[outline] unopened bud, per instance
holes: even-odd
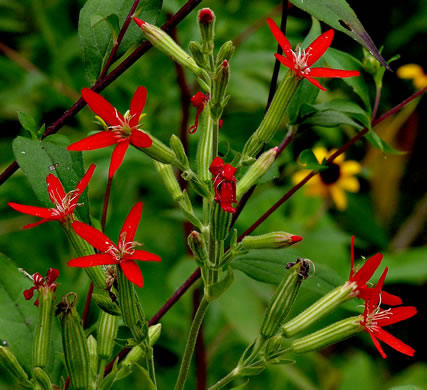
[[[27,387],[32,387],[27,374],[23,368],[18,361],[14,354],[10,351],[9,347],[4,346],[0,346],[0,364],[3,368],[17,379],[22,384]]]
[[[292,351],[298,353],[303,353],[321,349],[331,344],[334,344],[350,337],[360,332],[364,329],[361,324],[361,316],[355,316],[342,320],[307,336],[294,340],[291,345]]]
[[[170,139],[170,145],[178,160],[183,168],[185,169],[189,167],[189,163],[188,158],[181,140],[175,135],[173,134]]]
[[[295,300],[303,279],[300,274],[301,269],[305,260],[300,260],[293,265],[282,280],[269,303],[260,332],[264,338],[270,338],[276,333],[288,314]]]
[[[198,22],[201,35],[202,39],[202,53],[208,54],[212,52],[214,43],[213,42],[215,33],[214,29],[215,25],[215,14],[210,8],[204,8],[199,11],[198,16]]]
[[[100,309],[109,314],[113,315],[118,316],[121,314],[119,306],[116,303],[112,302],[111,298],[104,295],[93,293],[92,298],[99,307]]]
[[[60,322],[62,334],[62,341],[66,368],[73,388],[81,390],[87,389],[89,382],[89,358],[88,347],[82,326],[80,317],[74,306],[76,302],[76,293],[70,293],[63,297],[61,301],[57,306],[56,314],[57,314]],[[74,299],[69,299],[69,297],[74,297]]]
[[[365,70],[367,72],[373,75],[375,75],[382,65],[380,63],[369,51],[363,48],[363,59],[362,63]]]
[[[167,55],[173,58],[174,61],[193,72],[196,76],[200,76],[203,74],[203,70],[198,66],[191,56],[188,55],[166,32],[154,25],[152,25],[137,18],[133,18],[134,22],[138,25],[141,30],[152,45]]]
[[[273,232],[261,235],[253,236],[246,236],[242,241],[242,245],[244,249],[261,249],[272,248],[277,249],[282,248],[286,248],[302,240],[302,237],[285,232],[278,231],[280,232]]]
[[[199,176],[201,180],[205,182],[209,182],[212,176],[209,170],[209,167],[213,159],[213,144],[214,126],[214,122],[210,114],[210,111],[208,107],[205,107],[201,113],[198,127],[200,135],[197,151],[196,159],[197,163],[197,171]]]
[[[213,195],[208,185],[199,178],[191,169],[188,169],[183,172],[181,176],[182,176],[184,180],[188,181],[192,189],[201,196],[209,200],[213,198]]]
[[[137,148],[141,151],[147,155],[155,160],[165,164],[170,164],[174,162],[176,158],[174,151],[167,146],[162,142],[150,134],[150,138],[152,139],[152,146],[148,148]]]
[[[203,68],[207,65],[206,64],[205,58],[202,52],[202,48],[200,44],[199,43],[194,41],[190,41],[189,46],[189,50],[193,58],[197,64],[199,66]]]
[[[51,390],[52,388],[52,384],[49,376],[43,369],[39,367],[35,367],[33,371],[33,375],[34,379],[40,387],[41,389],[46,390]]]
[[[162,327],[163,326],[159,323],[149,327],[148,333],[149,339],[149,346],[151,347],[156,343],[159,338],[161,334]]]
[[[109,359],[111,356],[113,351],[116,335],[117,337],[118,325],[118,317],[106,313],[101,311],[98,322],[98,327],[97,334],[98,340],[97,347],[98,355],[103,359]]]
[[[230,67],[228,61],[224,60],[218,68],[215,75],[212,86],[212,92],[210,104],[212,115],[215,121],[221,118],[224,106],[228,100],[226,96],[227,87],[229,82],[230,76]]]
[[[97,341],[94,336],[90,335],[89,335],[87,339],[88,350],[89,358],[89,362],[90,382],[91,382],[95,380],[97,375],[98,365]]]
[[[208,259],[208,254],[206,242],[203,236],[203,235],[196,231],[192,231],[189,235],[187,241],[190,248],[197,262],[202,265],[206,263]]]
[[[242,179],[238,181],[236,191],[236,196],[238,200],[244,193],[246,193],[253,185],[257,184],[258,180],[266,173],[275,160],[278,148],[275,147],[262,154],[250,167],[242,178]]]
[[[175,174],[171,165],[167,164],[163,164],[158,162],[154,162],[155,167],[162,179],[168,191],[172,197],[174,201],[179,201],[183,198],[183,194],[176,178]]]
[[[314,323],[333,311],[346,301],[351,298],[354,290],[354,286],[353,283],[347,283],[336,288],[321,298],[308,308],[298,315],[283,325],[281,329],[282,333],[285,337],[291,337],[301,332],[306,329]]]
[[[222,64],[224,60],[230,61],[231,58],[234,53],[235,48],[232,41],[227,41],[222,45],[217,54],[216,61],[216,65],[217,67],[221,65]]]

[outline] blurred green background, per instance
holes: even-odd
[[[391,332],[418,350],[413,359],[387,348],[388,358],[383,361],[365,333],[320,352],[297,357],[295,365],[273,367],[251,380],[248,389],[385,389],[406,384],[424,386],[427,381],[426,351],[423,347],[425,316],[425,286],[427,278],[426,217],[427,213],[425,147],[426,99],[392,118],[378,130],[391,145],[407,152],[401,156],[384,155],[364,141],[355,144],[346,157],[363,162],[360,193],[349,195],[349,208],[341,213],[320,199],[307,198],[301,190],[257,229],[256,234],[280,229],[304,236],[303,242],[293,249],[280,251],[274,255],[289,259],[299,256],[308,257],[333,279],[343,282],[349,274],[351,236],[356,234],[357,258],[381,251],[385,256],[382,267],[390,266],[386,290],[402,297],[405,305],[416,305],[420,313],[416,317],[390,328]],[[10,142],[18,135],[28,136],[17,119],[17,111],[29,113],[40,123],[50,124],[75,102],[82,87],[88,86],[77,33],[78,16],[84,0],[23,0],[19,2],[5,0],[0,2],[0,127],[0,169],[5,169],[14,158]],[[148,157],[131,147],[114,180],[106,233],[114,239],[131,207],[138,201],[144,201],[143,215],[136,239],[145,244],[143,248],[162,256],[162,263],[141,265],[146,283],[140,293],[147,316],[151,317],[193,271],[196,266],[186,254],[183,221]],[[211,6],[217,15],[216,48],[231,38],[236,44],[236,52],[231,62],[232,77],[229,92],[232,98],[224,113],[220,150],[240,149],[263,116],[273,67],[276,44],[265,22],[268,15],[280,20],[279,1],[248,2],[241,0],[224,1],[203,1],[201,7]],[[17,213],[7,206],[7,201],[40,206],[24,174],[18,170],[0,189],[0,251],[30,273],[45,273],[49,267],[60,268],[61,274],[57,297],[73,289],[80,295],[79,308],[83,308],[88,282],[85,274],[77,269],[70,269],[64,264],[74,255],[57,223],[52,222],[27,231],[20,228],[35,219]],[[274,285],[256,281],[236,270],[236,281],[229,291],[209,310],[204,327],[209,384],[213,383],[234,367],[246,346],[257,335],[265,307],[274,289]],[[166,142],[172,134],[179,134],[181,116],[180,95],[174,63],[157,51],[151,50],[101,94],[124,113],[137,86],[144,85],[148,90],[144,124],[153,135]],[[407,63],[418,63],[426,69],[427,1],[378,0],[374,4],[349,0],[350,4],[378,47],[384,45],[383,56],[387,59],[398,53],[401,58],[392,64],[393,69]],[[326,128],[301,126],[296,139],[281,157],[271,176],[275,179],[259,186],[236,224],[240,234],[291,187],[291,175],[302,167],[295,161],[302,150],[321,144],[329,148],[340,146],[355,134],[355,129],[347,127]],[[173,386],[191,320],[193,287],[162,319],[163,331],[155,349],[159,389],[169,389]],[[93,219],[100,219],[111,150],[107,148],[84,153],[86,167],[93,162],[98,166],[89,188],[90,208]],[[399,79],[394,72],[386,72],[379,114],[383,113],[415,92],[411,82]],[[91,110],[85,108],[59,131],[74,142],[96,128]],[[288,35],[293,45],[302,41],[311,24],[310,16],[292,7],[288,20]],[[297,313],[329,288],[307,281],[292,312]],[[178,26],[178,40],[185,49],[190,40],[199,40],[194,12]],[[329,91],[320,93],[318,100],[324,102],[336,97],[359,100],[341,81],[326,83]],[[345,34],[337,33],[332,46],[362,59],[362,48]],[[165,0],[159,23],[164,23],[167,13],[174,13],[185,1]],[[17,384],[0,368],[0,389],[15,389]],[[356,306],[349,306],[325,320],[322,325],[351,314]],[[113,388],[138,387],[138,376],[134,374]],[[198,134],[189,136],[189,151],[194,160]],[[198,91],[193,79],[189,73],[187,79],[192,94]],[[286,133],[283,128],[270,144],[276,146]],[[125,342],[126,334],[121,328],[117,352]],[[95,307],[89,319],[90,326],[97,319]],[[187,388],[195,388],[195,379],[192,375]],[[191,123],[195,110],[191,109]]]

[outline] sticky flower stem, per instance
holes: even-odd
[[[204,295],[201,300],[197,311],[194,317],[187,340],[187,342],[182,361],[178,377],[175,386],[174,390],[183,390],[187,379],[192,357],[197,339],[198,333],[204,317],[207,311],[209,304],[209,302]]]
[[[220,389],[229,383],[236,378],[239,377],[239,372],[237,367],[236,367],[224,377],[215,384],[207,389],[210,390],[216,390]]]

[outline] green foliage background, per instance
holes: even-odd
[[[357,256],[368,256],[380,251],[386,255],[383,264],[390,267],[387,290],[402,296],[405,304],[417,306],[421,314],[393,328],[391,332],[418,350],[415,358],[408,358],[388,349],[389,358],[383,361],[365,334],[320,352],[297,357],[295,365],[273,367],[249,382],[252,389],[376,389],[408,384],[422,386],[427,383],[425,353],[421,346],[424,327],[424,298],[427,275],[425,218],[414,239],[401,251],[393,250],[391,244],[403,223],[413,216],[418,204],[424,202],[426,169],[424,153],[426,111],[425,100],[399,128],[392,146],[408,151],[404,157],[380,156],[369,158],[374,152],[365,140],[349,150],[348,158],[365,161],[360,193],[349,196],[349,209],[343,212],[325,208],[323,201],[305,197],[302,191],[283,206],[255,232],[283,230],[303,236],[304,240],[297,248],[271,253],[268,258],[269,263],[292,261],[297,256],[308,257],[318,264],[319,280],[306,282],[293,313],[296,313],[329,289],[328,283],[344,281],[349,273],[349,247],[351,235],[357,235]],[[77,33],[78,14],[85,1],[27,0],[20,1],[0,1],[1,56],[0,61],[0,166],[2,170],[14,159],[11,144],[16,135],[29,136],[17,120],[17,112],[29,113],[41,124],[51,125],[78,97],[80,89],[88,85]],[[140,292],[147,316],[151,317],[193,271],[196,267],[186,253],[183,220],[156,173],[149,158],[131,147],[114,181],[106,232],[112,238],[116,237],[129,210],[138,201],[144,201],[143,217],[136,239],[145,244],[144,248],[162,256],[162,263],[142,265],[146,285]],[[232,98],[224,114],[220,152],[241,148],[263,116],[273,66],[276,44],[263,20],[268,16],[279,16],[278,1],[247,2],[240,0],[226,2],[204,1],[201,6],[211,6],[217,14],[217,47],[230,38],[238,44],[231,64],[232,78],[229,90]],[[24,173],[18,171],[0,189],[0,251],[30,273],[45,273],[49,267],[60,268],[61,274],[57,297],[73,289],[80,295],[79,306],[81,312],[88,283],[86,275],[79,270],[66,267],[66,262],[74,255],[57,223],[48,223],[26,232],[19,228],[34,220],[9,209],[7,201],[40,206]],[[237,281],[211,309],[206,317],[204,331],[209,372],[208,382],[212,383],[233,368],[245,347],[257,334],[265,307],[278,280],[276,274],[252,275],[242,258],[235,265]],[[180,99],[174,64],[158,51],[152,50],[102,93],[123,113],[138,85],[148,88],[145,126],[154,135],[166,142],[172,133],[179,134],[181,115]],[[348,1],[377,45],[384,45],[383,56],[387,59],[399,52],[401,58],[393,67],[412,62],[427,66],[424,55],[427,27],[427,2],[414,0],[403,2],[380,0],[374,5],[382,14],[373,11],[366,2]],[[271,176],[275,180],[260,185],[236,224],[241,233],[291,187],[290,175],[299,169],[296,158],[302,150],[319,143],[329,147],[339,147],[357,132],[351,126],[319,127],[306,125],[300,128],[299,136],[283,155]],[[173,387],[191,318],[192,304],[190,291],[162,318],[163,330],[155,351],[159,389]],[[84,153],[86,167],[93,162],[98,166],[89,188],[91,218],[100,219],[111,148]],[[22,290],[30,284],[2,256],[0,295],[0,306],[5,313],[11,303],[32,306],[22,297]],[[387,71],[380,109],[382,113],[413,93],[413,86]],[[73,142],[97,128],[90,110],[85,108],[60,131]],[[288,18],[288,34],[293,45],[303,40],[311,25],[310,16],[294,8]],[[327,92],[318,95],[319,104],[338,97],[362,103],[342,81],[330,81]],[[178,39],[183,47],[199,37],[194,13],[178,26]],[[337,33],[332,46],[362,59],[361,47],[344,34]],[[167,12],[175,12],[185,1],[165,0],[160,18],[162,24]],[[14,389],[13,379],[0,369],[0,388]],[[1,314],[0,335],[4,329],[22,320]],[[134,374],[114,388],[137,388],[138,376]],[[8,276],[20,287],[12,298],[5,295]],[[339,319],[354,311],[356,307],[350,305],[326,320]],[[30,351],[28,332],[23,331],[26,343],[19,346],[20,354]],[[394,178],[382,186],[381,172],[392,172]],[[189,137],[191,156],[195,156],[196,135]],[[391,163],[378,173],[379,161],[386,159]],[[281,131],[271,143],[277,145],[285,134]],[[191,75],[186,75],[192,91],[197,92]],[[97,317],[93,312],[88,324],[93,325]],[[118,337],[124,340],[127,336],[122,328]],[[187,388],[195,388],[192,376]],[[15,341],[2,336],[10,345]],[[374,83],[366,76],[372,90]],[[62,359],[59,351],[53,358]]]

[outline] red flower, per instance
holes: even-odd
[[[110,129],[90,136],[68,146],[67,150],[78,151],[93,150],[117,144],[113,152],[109,172],[109,177],[112,178],[122,162],[130,143],[139,148],[151,147],[152,141],[150,137],[139,129],[139,122],[141,114],[145,105],[147,92],[146,87],[138,87],[131,101],[130,109],[124,116],[100,95],[87,88],[81,89],[82,96],[94,113],[100,117],[106,122]]]
[[[379,266],[382,260],[383,255],[379,253],[369,258],[360,269],[356,273],[354,265],[354,242],[355,238],[353,235],[351,243],[351,267],[349,279],[349,283],[356,283],[353,294],[364,300],[370,300],[378,298],[377,303],[378,303],[380,294],[382,303],[393,306],[401,304],[402,300],[398,297],[381,290],[388,269],[386,268],[377,285],[377,287],[373,288],[368,287],[367,283]],[[378,289],[378,285],[382,286]]]
[[[236,197],[236,180],[235,176],[236,168],[230,165],[225,163],[220,157],[215,157],[211,164],[209,168],[210,171],[214,176],[212,180],[214,182],[215,196],[215,201],[220,204],[221,208],[226,212],[231,213],[235,213],[236,211],[232,204],[237,202]]]
[[[75,208],[79,205],[78,200],[88,184],[96,167],[93,163],[74,189],[66,194],[63,186],[58,178],[52,174],[49,174],[46,179],[48,187],[48,193],[51,200],[55,205],[55,208],[43,208],[34,206],[30,206],[9,202],[8,205],[17,211],[42,218],[41,220],[35,223],[25,225],[23,228],[26,229],[34,227],[48,221],[57,220],[64,223],[68,215],[73,214]]]
[[[56,291],[58,284],[54,283],[59,276],[59,270],[50,268],[47,273],[46,279],[45,277],[44,279],[40,273],[36,273],[32,276],[27,274],[34,282],[34,286],[29,289],[23,291],[23,293],[26,300],[32,299],[34,295],[34,290],[40,291],[41,288],[49,288],[52,292]],[[33,305],[39,306],[39,299],[37,298]]]
[[[376,287],[372,288],[373,292],[370,297],[370,298],[365,301],[365,307],[362,319],[361,324],[369,334],[375,346],[383,358],[387,358],[378,340],[382,341],[401,353],[411,356],[413,356],[415,352],[413,348],[407,345],[386,331],[382,329],[382,327],[396,323],[412,317],[417,313],[417,309],[415,307],[407,306],[401,306],[385,310],[379,308],[378,303],[384,303],[382,288],[388,269],[386,268],[378,282]]]
[[[332,29],[322,34],[310,44],[306,50],[299,47],[296,52],[293,51],[288,40],[273,20],[269,17],[267,21],[274,36],[283,50],[285,57],[277,53],[274,56],[285,66],[296,73],[299,77],[304,78],[317,87],[322,90],[327,90],[316,80],[312,77],[325,77],[329,78],[336,77],[341,78],[359,76],[361,72],[333,69],[320,67],[318,68],[310,68],[326,51],[329,47],[332,41],[335,32]]]
[[[142,245],[133,240],[141,217],[142,209],[142,203],[140,202],[133,207],[125,221],[120,232],[118,245],[116,245],[102,232],[84,223],[77,221],[71,224],[76,233],[94,247],[103,253],[85,256],[73,259],[68,262],[68,266],[83,267],[83,268],[102,265],[119,265],[128,280],[135,284],[139,287],[143,287],[143,277],[140,269],[134,260],[159,262],[162,259],[158,256],[149,252],[141,250],[134,250],[135,246]]]
[[[193,106],[193,107],[197,108],[195,119],[195,123],[188,130],[190,134],[194,134],[197,130],[198,126],[199,117],[204,108],[205,104],[209,101],[209,95],[206,95],[200,91],[198,91],[190,100]]]

